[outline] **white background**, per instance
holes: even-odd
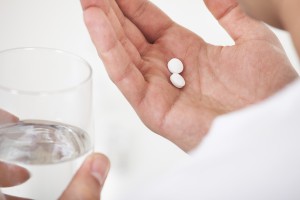
[[[171,143],[151,132],[143,125],[125,99],[109,79],[90,39],[82,19],[82,12],[79,0],[0,0],[0,50],[17,47],[38,46],[57,48],[70,51],[83,57],[91,64],[94,71],[94,99],[95,135],[96,150],[105,153],[111,159],[112,169],[103,192],[103,200],[114,200],[125,192],[134,190],[136,185],[144,184],[163,173],[177,163],[189,158],[188,156]],[[218,45],[232,45],[232,40],[218,24],[205,7],[203,1],[199,0],[152,0],[156,4],[177,22],[197,33],[207,42]],[[294,66],[299,66],[299,62],[288,34],[282,31],[274,30],[282,42]]]

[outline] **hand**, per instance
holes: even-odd
[[[94,153],[87,158],[80,169],[78,171],[69,185],[60,198],[60,200],[66,200],[71,199],[75,200],[77,199],[96,200],[100,200],[100,194],[109,169],[109,161],[104,155],[100,154]],[[18,185],[24,182],[30,178],[29,172],[25,169],[14,165],[10,165],[0,162],[0,187],[5,187]],[[5,194],[5,198],[1,198],[1,190],[0,193],[0,199],[13,200],[24,200],[23,198],[6,195]]]
[[[99,200],[101,191],[109,169],[109,160],[103,154],[93,153],[87,158],[81,167],[77,172],[67,188],[64,192],[60,198],[61,200],[68,199],[74,199]],[[0,162],[0,187],[6,187],[18,185],[30,179],[30,172],[23,168],[15,165]],[[0,124],[8,123],[13,122],[17,122],[18,118],[0,109]],[[0,199],[13,200],[24,200],[23,198],[6,195],[2,195],[0,190]]]
[[[279,13],[281,15],[282,13],[280,9],[282,7],[282,1],[270,0],[260,1],[262,0],[237,0],[246,13],[250,16],[256,19],[265,21],[267,23],[271,25],[279,28],[283,28],[282,24],[282,20],[278,17]]]
[[[300,31],[299,20],[294,20],[299,18],[299,13],[298,9],[300,6],[300,0],[284,0],[286,1],[268,0],[263,1],[259,0],[238,0],[238,1],[246,12],[251,16],[257,19],[262,20],[267,23],[278,28],[284,29],[289,32],[294,44],[296,51],[297,49],[298,56],[300,56]]]
[[[131,104],[144,123],[153,131],[170,140],[186,151],[194,148],[208,131],[213,120],[219,115],[233,111],[262,100],[271,95],[295,79],[297,75],[286,56],[277,38],[265,25],[249,18],[243,13],[235,0],[205,0],[206,4],[212,13],[235,41],[235,46],[215,46],[208,44],[198,36],[177,24],[147,0],[133,0],[129,1],[115,0],[81,0],[86,24],[92,39],[110,77]],[[170,74],[167,68],[167,61],[174,57],[180,58],[184,62],[185,68],[182,74],[186,81],[186,86],[182,89],[175,88],[169,81]]]
[[[108,158],[102,154],[94,153],[88,157],[83,164],[76,174],[71,182],[60,198],[60,200],[68,200],[70,199],[75,200],[79,199],[90,200],[100,200],[101,192],[109,170],[110,164]]]

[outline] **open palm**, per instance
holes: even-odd
[[[81,0],[84,11],[85,21],[93,41],[110,77],[134,108],[141,119],[150,129],[175,143],[184,150],[189,150],[196,146],[207,132],[214,118],[221,114],[236,110],[263,99],[269,96],[296,78],[296,74],[289,62],[278,40],[267,27],[246,17],[234,0],[206,0],[207,6],[235,41],[235,45],[226,47],[216,46],[205,43],[200,37],[175,23],[161,11],[147,0]],[[182,74],[186,81],[186,86],[182,89],[175,88],[169,80],[170,74],[167,68],[167,63],[172,57],[177,57],[183,61],[185,68]]]

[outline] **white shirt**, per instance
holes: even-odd
[[[191,153],[191,160],[167,174],[148,188],[142,190],[138,189],[136,193],[125,199],[136,200],[251,200],[300,200],[300,78],[278,93],[270,98],[262,102],[239,111],[222,116],[215,120],[211,129],[199,146]]]

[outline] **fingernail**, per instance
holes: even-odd
[[[97,155],[93,157],[92,165],[91,174],[97,179],[101,186],[102,185],[103,185],[109,171],[109,161],[103,156]]]

